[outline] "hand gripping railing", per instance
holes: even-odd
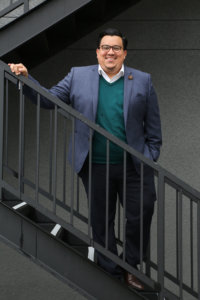
[[[6,6],[0,3],[0,28],[1,28],[12,21],[21,16],[24,14],[28,13],[30,10],[42,3],[48,0],[40,0],[36,1],[30,0],[15,0],[17,1],[12,0],[8,0]]]
[[[159,165],[149,160],[120,140],[107,132],[64,103],[22,76],[16,76],[11,73],[7,65],[0,61],[0,189],[1,197],[3,190],[7,190],[37,209],[67,230],[111,259],[126,270],[134,274],[152,289],[158,288],[159,299],[200,299],[200,193],[164,169]],[[91,200],[85,196],[82,185],[74,171],[75,123],[76,119],[82,122],[89,127],[89,171],[89,192],[91,188],[92,168],[91,164],[92,138],[94,130],[107,139],[107,153],[106,184],[107,196],[109,189],[109,144],[113,142],[122,148],[124,153],[124,174],[126,174],[126,162],[127,154],[131,154],[141,161],[141,203],[140,238],[140,269],[136,270],[125,262],[125,255],[121,258],[108,251],[108,204],[106,210],[106,241],[104,247],[93,241],[90,227],[91,223],[90,214]],[[143,216],[142,212],[143,194],[143,169],[145,164],[154,170],[157,190],[157,202],[152,225],[148,260],[143,263],[143,237]],[[118,206],[116,220],[116,234],[119,250],[124,251],[126,246],[125,234],[126,230],[125,199],[125,187],[126,177],[124,177],[124,186],[123,207]],[[37,105],[32,104],[24,95],[23,91],[25,86],[32,88],[37,95]],[[66,154],[69,132],[72,137],[72,166],[67,165]],[[43,110],[40,106],[41,96],[45,97],[54,104],[55,110]]]

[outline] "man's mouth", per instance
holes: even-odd
[[[114,57],[106,57],[106,60],[109,62],[113,62],[115,60]]]

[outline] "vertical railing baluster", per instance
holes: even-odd
[[[126,213],[126,185],[127,161],[127,154],[125,150],[124,151],[123,168],[123,262],[127,261],[126,260],[126,226],[127,222]]]
[[[24,0],[24,13],[28,12],[29,10],[29,0]]]
[[[117,219],[118,217],[117,221],[118,219],[118,227],[117,228],[118,238],[121,242],[121,208],[119,198],[117,202],[118,210],[118,214]]]
[[[49,194],[51,195],[53,191],[52,192],[52,187],[53,171],[53,165],[52,167],[53,163],[53,112],[52,109],[49,113],[49,150],[50,148],[49,157]]]
[[[2,199],[2,195],[3,175],[3,148],[4,124],[4,92],[5,94],[4,85],[4,71],[3,66],[2,68],[0,64],[0,200]]]
[[[9,94],[8,79],[6,79],[6,90],[5,97],[6,95],[5,111],[5,142],[4,153],[4,157],[5,165],[8,166],[8,126],[9,110]]]
[[[18,186],[19,198],[21,198],[21,194],[24,190],[24,185],[22,180],[23,174],[24,156],[23,150],[24,144],[24,103],[23,86],[21,82],[19,84],[20,93],[20,97],[19,122],[19,152],[18,171]]]
[[[151,253],[151,240],[150,238],[149,243],[147,250],[147,255],[146,264],[145,273],[150,279],[151,275],[151,268],[150,264],[151,260],[150,261]]]
[[[198,300],[200,300],[200,199],[198,199],[197,206],[197,262],[198,272],[197,270],[198,278]]]
[[[57,105],[55,105],[54,114],[54,160],[53,177],[53,211],[55,215],[56,213],[56,195],[57,177],[57,125],[58,119],[57,121],[58,113],[58,109]]]
[[[159,298],[161,300],[163,300],[164,296],[164,249],[165,245],[164,244],[165,241],[164,236],[165,238],[164,231],[165,220],[164,218],[165,214],[164,213],[165,193],[164,173],[161,169],[158,173],[158,199],[157,203],[158,207],[157,219],[158,217],[157,224],[157,243],[158,267],[158,281],[160,285],[160,289]]]
[[[144,179],[144,165],[141,161],[140,166],[141,166],[140,169],[140,271],[143,272],[143,206],[144,198],[143,200]]]
[[[183,243],[182,228],[183,224],[182,217],[182,210],[183,212],[182,205],[182,190],[179,190],[178,193],[178,235],[179,233],[178,240],[179,252],[178,252],[179,270],[179,295],[180,299],[183,299],[183,254],[182,256],[183,250]]]
[[[194,241],[193,240],[193,201],[194,200],[190,199],[190,256],[191,272],[191,288],[194,289],[194,260],[193,245]]]
[[[35,197],[36,202],[38,205],[38,200],[39,182],[39,168],[40,150],[40,94],[37,94],[37,109],[36,126],[36,167],[35,180],[36,184]]]
[[[175,229],[176,235],[176,274],[178,281],[179,279],[179,258],[178,260],[179,254],[179,250],[180,252],[178,238],[179,236],[178,227],[179,229],[178,224],[178,199],[179,193],[178,195],[178,190],[176,190],[176,231]]]
[[[76,192],[77,190],[76,196],[77,194],[76,208],[77,212],[79,212],[80,206],[80,195],[79,197],[80,189],[80,182],[78,174],[77,177],[77,185]]]
[[[64,140],[63,155],[63,203],[66,203],[66,158],[67,154],[65,153],[67,153],[66,146],[67,133],[66,128],[66,119],[65,116],[63,121],[64,125],[64,130],[63,135],[64,133],[63,142]]]
[[[105,240],[105,247],[108,251],[109,243],[109,185],[110,167],[109,169],[110,163],[109,164],[110,158],[110,153],[109,149],[110,147],[110,143],[108,139],[106,141],[106,204],[105,221]]]
[[[90,239],[91,237],[91,205],[92,187],[92,150],[93,152],[92,145],[92,141],[93,131],[90,127],[89,134],[89,167],[88,190],[88,235]]]
[[[25,97],[23,91],[23,84],[22,87],[23,98],[22,115],[22,170],[21,174],[22,176],[22,180],[21,185],[22,183],[21,190],[24,194],[24,170],[25,158],[24,154],[25,156]]]
[[[72,159],[71,176],[71,196],[70,207],[71,205],[70,214],[70,224],[73,225],[74,208],[74,174],[75,158],[75,127],[75,120],[73,116],[72,121]]]

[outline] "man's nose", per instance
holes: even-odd
[[[111,47],[108,52],[110,54],[114,54],[113,48]]]

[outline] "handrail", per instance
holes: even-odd
[[[35,3],[35,4],[31,6],[31,1],[29,0],[18,0],[14,2],[12,1],[14,0],[10,0],[10,4],[5,7],[5,5],[3,9],[2,10],[0,5],[0,21],[2,21],[3,18],[7,18],[7,22],[1,22],[2,24],[0,25],[0,29],[14,20],[23,15],[27,13],[34,8],[42,3],[48,1],[46,0],[40,0],[39,3]],[[15,12],[15,15],[10,16],[12,12]],[[16,11],[17,10],[19,11]]]
[[[199,221],[200,217],[200,192],[193,188],[159,165],[146,158],[141,154],[85,117],[81,114],[23,76],[16,76],[10,72],[9,67],[0,61],[0,170],[0,180],[1,194],[3,189],[7,189],[21,199],[36,208],[56,222],[114,261],[125,269],[131,272],[153,289],[159,287],[159,300],[165,297],[185,299],[191,294],[195,299],[200,299],[200,268],[196,268],[200,263]],[[66,126],[69,126],[73,141],[75,120],[83,121],[90,129],[89,143],[91,143],[93,130],[104,136],[109,143],[113,142],[123,149],[125,157],[129,153],[141,161],[141,169],[145,164],[154,170],[157,188],[157,210],[154,215],[155,231],[151,236],[151,244],[149,257],[146,263],[139,270],[134,269],[120,258],[92,240],[90,229],[90,202],[87,213],[82,211],[79,191],[81,185],[72,168],[68,167],[70,176],[68,192],[69,197],[66,197],[66,170],[65,166],[66,148]],[[26,163],[24,155],[25,150],[25,117],[24,108],[27,101],[23,94],[24,85],[30,87],[37,93],[36,118],[36,134],[35,180],[30,180],[24,171]],[[50,136],[50,158],[49,175],[50,181],[48,191],[40,184],[41,136],[41,117],[40,99],[42,95],[55,105],[55,110],[49,112],[45,111],[45,115],[49,113],[51,131]],[[19,99],[19,127],[17,167],[9,164],[8,154],[9,150],[8,135],[8,125],[14,121],[9,119],[9,102],[11,98],[9,92],[10,85],[15,88],[16,95]],[[58,119],[63,119],[64,129],[63,155],[62,164],[62,182],[61,186],[62,194],[58,196],[57,190],[59,166],[58,159]],[[166,243],[170,243],[172,237],[168,236],[166,223],[168,219],[175,224],[172,233],[175,241],[172,245],[174,253],[174,261],[173,270],[169,270],[168,260],[172,258],[167,256]],[[125,230],[123,216],[123,208],[118,207],[118,216],[117,220],[118,228],[117,236],[119,247],[123,247],[125,242],[124,235]],[[184,266],[185,244],[188,238],[189,245],[189,255],[190,259],[187,263],[189,271],[185,279]],[[169,198],[174,205],[166,215],[167,205]],[[85,224],[84,230],[75,224],[76,219]],[[17,180],[17,186],[6,179],[10,176]],[[57,208],[63,209],[64,219],[57,214]],[[47,208],[40,200],[40,196],[48,200]],[[186,226],[188,231],[188,236],[182,234]],[[27,187],[34,192],[34,196],[26,191]],[[155,249],[153,242],[157,245]],[[187,207],[187,215],[185,212]],[[183,221],[183,213],[185,218]]]
[[[168,181],[168,183],[172,185],[175,184],[181,189],[182,189],[188,194],[192,195],[197,201],[200,200],[200,191],[192,187],[188,184],[170,172],[165,169],[157,163],[154,162],[147,158],[139,152],[134,149],[116,137],[97,125],[93,122],[86,118],[80,113],[74,109],[70,106],[65,104],[64,102],[52,95],[30,80],[23,76],[17,76],[11,73],[10,69],[5,63],[0,60],[0,65],[8,74],[4,75],[10,80],[13,80],[14,83],[17,83],[19,81],[24,84],[25,84],[34,90],[42,96],[48,99],[53,103],[57,105],[62,109],[61,113],[67,117],[68,117],[68,114],[78,119],[86,124],[91,128],[99,133],[103,135],[111,141],[117,144],[134,156],[150,167],[154,168],[155,171],[160,172],[164,172],[164,175]]]

